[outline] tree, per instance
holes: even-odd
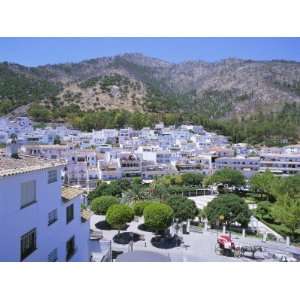
[[[197,186],[202,185],[202,182],[204,178],[204,175],[199,173],[184,173],[186,174],[182,174],[181,176],[183,184],[183,185],[190,186]]]
[[[256,207],[255,213],[258,218],[267,221],[265,222],[269,222],[273,223],[274,219],[272,213],[272,203],[268,201],[262,201],[257,204],[257,209]]]
[[[41,122],[49,122],[51,119],[51,112],[45,107],[41,105],[37,104],[34,104],[29,108],[28,112],[31,117],[36,121]]]
[[[164,230],[168,228],[172,223],[173,218],[174,214],[173,209],[169,206],[165,204],[161,203],[153,203],[145,207],[144,212],[144,217],[145,225],[152,230],[156,232]]]
[[[89,193],[88,198],[90,202],[93,198],[101,196],[106,196],[104,195],[110,196],[121,197],[127,183],[125,181],[121,181],[115,180],[117,181],[113,181],[110,183],[102,182],[97,186],[95,190]]]
[[[250,185],[252,190],[257,193],[260,193],[261,197],[261,199],[264,194],[266,196],[268,201],[275,201],[274,194],[275,196],[275,188],[278,184],[280,179],[276,177],[268,170],[266,172],[262,173],[258,173],[251,177],[250,181]]]
[[[280,178],[282,179],[274,184],[275,194],[280,197],[280,195],[286,195],[291,198],[294,198],[300,196],[300,175],[296,175],[292,176],[289,176],[285,178]]]
[[[145,207],[146,207],[152,203],[151,201],[139,201],[137,202],[133,205],[133,207],[134,215],[137,216],[141,217],[143,214]]]
[[[126,224],[127,223],[132,221],[134,217],[133,209],[126,205],[122,204],[115,204],[111,206],[110,207],[106,213],[106,221],[114,228],[119,230],[120,233],[120,231]]]
[[[285,225],[290,231],[292,236],[294,236],[296,232],[300,225],[300,197],[294,198],[292,198],[287,195],[284,195],[279,197],[279,198],[275,204],[272,209],[272,214],[276,220]]]
[[[212,224],[216,224],[220,223],[228,225],[234,224],[232,223],[237,222],[243,227],[247,227],[250,220],[251,215],[251,211],[249,210],[248,206],[244,200],[240,197],[234,194],[224,194],[218,196],[208,203],[205,209],[205,213],[209,222]]]
[[[280,179],[280,183],[276,187],[276,196],[277,200],[275,204],[272,209],[272,214],[276,220],[285,225],[290,231],[292,236],[294,236],[296,232],[300,225],[300,175],[295,175]]]
[[[189,219],[193,219],[197,216],[198,212],[197,206],[196,206],[195,202],[185,197],[178,196],[174,196],[166,200],[166,204],[170,206],[173,209],[174,213],[174,218],[178,218],[180,222],[185,221]]]
[[[225,169],[218,170],[212,175],[205,178],[204,182],[206,186],[214,184],[226,184],[229,186],[239,187],[244,185],[245,181],[243,174],[239,171],[228,168],[223,168]]]
[[[107,211],[110,207],[111,206],[115,204],[118,204],[119,202],[117,198],[112,196],[101,196],[93,199],[91,203],[91,208],[94,213],[99,215],[106,214]]]
[[[167,187],[163,184],[154,182],[153,185],[152,183],[149,189],[149,192],[153,198],[157,198],[162,199],[168,196],[168,191]]]

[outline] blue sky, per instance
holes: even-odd
[[[172,62],[179,62],[190,60],[218,61],[218,60],[230,57],[249,59],[263,60],[280,59],[300,61],[300,38],[0,38],[0,61],[5,61],[14,62],[30,66],[68,62],[78,62],[85,59],[119,54],[131,52],[137,52],[154,57],[160,58]]]

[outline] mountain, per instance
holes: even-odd
[[[99,58],[74,63],[60,64],[35,67],[27,67],[16,64],[6,63],[0,63],[0,114],[7,113],[18,106],[30,103],[41,103],[49,108],[60,106],[69,106],[74,103],[82,110],[109,110],[118,108],[131,111],[162,112],[195,112],[213,119],[223,118],[242,117],[260,112],[267,113],[280,111],[285,103],[300,102],[300,63],[291,61],[262,61],[244,60],[231,58],[216,62],[210,63],[202,61],[188,61],[177,64],[167,62],[159,59],[148,57],[138,53]]]

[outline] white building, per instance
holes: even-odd
[[[240,171],[244,176],[248,178],[252,176],[259,171],[260,165],[260,158],[258,157],[246,157],[238,156],[236,157],[221,157],[216,159],[215,162],[215,169],[217,170],[221,169],[228,168]]]
[[[161,176],[177,174],[177,170],[171,165],[156,164],[152,164],[152,163],[148,161],[149,162],[144,161],[142,167],[142,178],[147,180],[156,178],[157,177]]]
[[[121,171],[122,177],[128,178],[129,177],[140,177],[142,174],[142,161],[136,154],[132,153],[121,153],[119,158]]]
[[[70,153],[70,151],[74,149],[74,146],[70,144],[71,145],[58,145],[60,144],[54,145],[44,145],[34,144],[30,144],[28,145],[24,145],[21,147],[21,151],[25,153],[24,154],[32,156],[37,156],[42,158],[53,159],[64,159],[66,160]]]
[[[203,155],[199,156],[189,157],[176,161],[175,166],[179,173],[200,173],[206,175],[208,175],[212,173],[212,163],[211,156],[208,156]]]
[[[150,161],[151,161],[156,164],[170,164],[172,159],[172,156],[170,151],[166,150],[162,150],[158,147],[148,146],[142,146],[144,147],[139,147],[136,153],[140,154],[143,160]]]
[[[98,163],[99,177],[99,179],[107,181],[113,180],[120,179],[122,176],[120,165],[120,163],[118,159],[111,159],[110,161],[101,163]]]
[[[1,242],[0,253],[0,261],[89,261],[88,241],[89,237],[89,222],[82,218],[81,211],[82,191],[74,188],[63,188],[60,173],[64,166],[63,162],[22,155],[16,158],[1,154],[0,159],[0,238]]]
[[[265,154],[261,154],[260,159],[260,171],[265,172],[263,171],[269,170],[274,173],[280,175],[290,175],[300,173],[300,153],[298,154],[294,153],[288,154],[267,153]]]

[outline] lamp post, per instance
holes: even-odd
[[[231,239],[231,234],[230,225],[229,227],[229,235]],[[229,213],[230,217],[230,221],[232,217],[232,212]]]
[[[219,225],[222,224],[223,225],[224,216],[222,215],[220,215],[219,218]],[[218,229],[217,231],[217,237],[218,235]]]
[[[178,235],[178,232],[180,228],[179,223],[178,225],[179,220],[177,217],[175,220],[175,234]]]
[[[134,233],[132,232],[130,232],[130,238],[131,236],[130,245],[130,251],[133,252],[133,247],[134,239],[133,241],[134,237]]]

